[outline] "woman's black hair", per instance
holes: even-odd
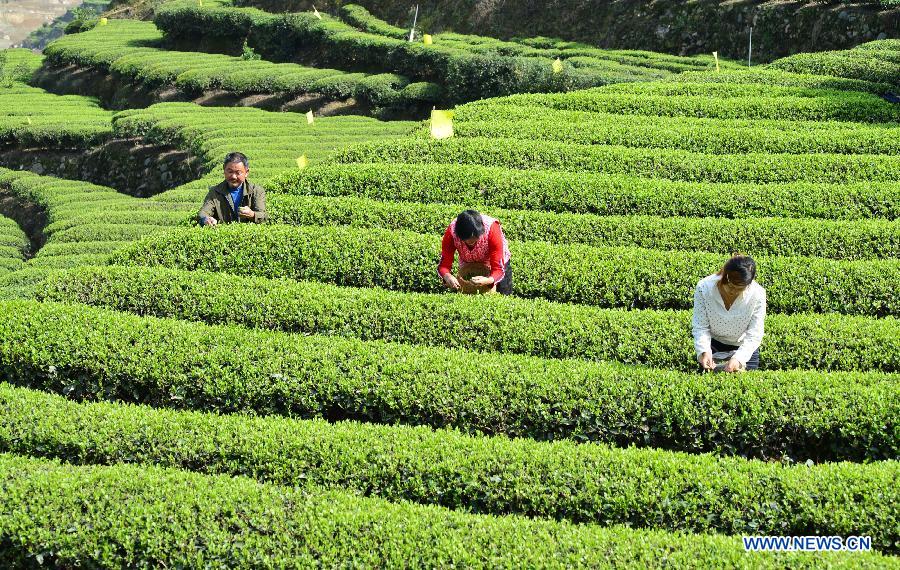
[[[756,264],[752,257],[740,254],[734,254],[731,258],[727,260],[720,272],[723,281],[739,287],[744,287],[750,285],[756,276]]]
[[[485,231],[484,225],[482,221],[481,215],[478,211],[472,210],[467,210],[460,213],[456,219],[455,231],[457,236],[462,240],[467,240],[476,237],[480,237]]]

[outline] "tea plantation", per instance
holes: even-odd
[[[335,567],[900,568],[900,103],[900,39],[871,42],[847,51],[801,54],[749,69],[737,62],[594,47],[552,38],[499,39],[397,28],[354,5],[334,13],[270,13],[217,0],[161,2],[152,22],[107,18],[83,23],[39,54],[14,49],[0,54],[0,567],[278,568]],[[698,280],[718,270],[733,251],[755,256],[769,305],[760,371],[699,375],[691,337],[692,294]],[[502,221],[515,267],[513,295],[459,295],[445,289],[436,273],[442,232],[459,212],[473,207]],[[35,167],[121,144],[187,154],[204,173],[149,196]],[[250,156],[250,180],[267,188],[268,222],[199,228],[196,216],[208,188],[222,181],[222,158],[233,150]],[[872,549],[837,552],[748,552],[746,536],[869,537]],[[435,139],[427,116],[432,108],[452,109],[453,137]],[[144,104],[123,108],[125,92],[140,92]]]

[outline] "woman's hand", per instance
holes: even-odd
[[[492,286],[494,283],[493,277],[475,276],[470,279],[472,284],[481,287]]]
[[[715,367],[715,363],[712,356],[712,352],[705,352],[698,356],[698,361],[701,367],[706,370],[713,370]]]
[[[727,363],[724,368],[724,372],[732,373],[740,371],[744,369],[744,365],[739,361],[735,358],[731,358]]]
[[[452,274],[448,273],[442,277],[444,282],[445,286],[453,290],[460,290],[460,284],[458,280]]]

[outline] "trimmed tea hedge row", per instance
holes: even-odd
[[[170,411],[108,403],[78,404],[61,397],[0,384],[0,449],[9,452],[62,459],[79,464],[149,463],[211,474],[246,475],[267,483],[292,486],[313,484],[395,501],[405,500],[486,514],[517,514],[607,525],[620,524],[642,528],[735,534],[774,534],[867,535],[879,551],[900,551],[900,544],[893,543],[898,514],[883,506],[894,496],[900,463],[892,461],[863,465],[844,463],[794,467],[706,455],[688,456],[665,451],[609,448],[602,445],[580,445],[564,441],[547,443],[499,438],[476,438],[447,430],[294,420],[274,417],[254,418]]]
[[[0,300],[27,299],[33,299],[35,296],[36,289],[43,280],[52,270],[41,267],[34,267],[32,263],[25,263],[22,268],[4,275],[0,275]]]
[[[501,221],[507,238],[518,241],[545,241],[562,244],[578,243],[600,247],[632,246],[662,250],[705,251],[726,255],[738,251],[753,255],[810,256],[849,260],[896,258],[900,249],[900,221],[871,220],[851,222],[776,218],[751,218],[740,220],[646,216],[618,216],[604,217],[582,214],[562,214],[522,210],[488,209],[487,213]],[[405,230],[426,234],[442,234],[450,221],[470,206],[386,201],[349,197],[290,196],[270,193],[268,199],[271,222],[292,225],[347,225],[355,227]]]
[[[19,227],[15,221],[0,215],[0,276],[9,272],[20,268],[23,261],[23,256],[27,252],[29,245],[29,240]]]
[[[44,50],[49,64],[56,66],[75,64],[114,73],[152,88],[171,85],[193,95],[199,95],[208,90],[221,89],[241,95],[261,93],[282,93],[292,95],[318,93],[333,99],[342,100],[352,97],[378,110],[383,108],[433,104],[437,101],[411,99],[403,90],[410,82],[406,77],[393,74],[373,75],[307,67],[291,63],[277,64],[260,60],[250,60],[222,55],[171,51],[151,46],[160,44],[162,36],[153,23],[127,20],[110,20],[109,24],[78,34],[66,36],[52,43]]]
[[[700,96],[712,99],[743,99],[754,96],[784,97],[818,99],[824,97],[828,97],[847,102],[864,102],[873,103],[881,101],[878,97],[874,97],[869,94],[836,90],[832,91],[805,87],[777,86],[753,83],[746,84],[674,82],[647,82],[628,85],[614,85],[589,91],[584,94],[612,94],[616,93],[658,95],[673,97],[686,96]]]
[[[622,64],[665,70],[677,73],[688,70],[699,70],[714,67],[712,57],[686,57],[650,52],[599,49],[590,45],[545,38],[505,41],[490,37],[453,33],[440,33],[431,35],[437,45],[455,47],[474,53],[497,56],[557,58],[576,67],[605,67],[610,61]],[[409,40],[409,29],[399,28],[373,16],[367,9],[358,5],[348,4],[339,7],[339,17],[345,22],[365,32],[404,41]],[[719,65],[726,68],[736,65],[723,59]]]
[[[258,112],[254,109],[204,109],[193,104],[159,105],[146,111],[122,113],[117,119],[118,136],[144,136],[148,140],[178,146],[182,140],[188,150],[209,158],[210,168],[220,172],[222,156],[238,147],[251,155],[253,170],[253,179],[265,181],[267,177],[291,167],[296,168],[296,158],[305,152],[313,161],[337,148],[342,138],[378,139],[407,132],[415,123],[384,123],[362,117],[346,117],[318,120],[310,127],[303,116]],[[133,240],[176,224],[189,222],[198,209],[207,187],[221,181],[221,174],[185,185],[171,193],[149,200],[142,200],[125,196],[105,187],[0,169],[0,186],[24,201],[38,204],[47,214],[50,222],[44,233],[51,237],[49,244],[27,266],[60,268],[106,262],[106,254],[121,246],[125,240]],[[269,134],[274,123],[284,128],[285,136],[292,131],[296,136],[273,137]],[[310,136],[297,136],[291,129],[305,129]],[[188,196],[179,200],[172,199],[179,192]],[[79,99],[57,97],[53,102]],[[271,145],[277,145],[278,153],[270,152]],[[65,104],[53,112],[66,112]],[[111,132],[106,113],[107,133]],[[34,285],[30,281],[23,290],[28,289]],[[212,131],[208,136],[203,133],[206,128]],[[122,124],[134,125],[130,130]]]
[[[391,25],[385,21],[375,17],[365,7],[354,4],[346,4],[339,7],[338,12],[339,18],[344,22],[364,32],[400,40],[408,40],[410,30]]]
[[[172,317],[210,323],[225,323],[304,334],[324,334],[495,352],[527,354],[546,358],[575,358],[599,361],[610,360],[687,371],[696,370],[688,311],[625,311],[512,298],[429,295],[343,287],[325,284],[251,278],[205,272],[133,267],[87,268],[51,276],[40,292],[41,299],[76,302],[160,317]],[[875,319],[837,315],[768,315],[762,357],[765,369],[867,370],[900,371],[900,324],[894,319]],[[241,291],[241,303],[234,304],[232,291]]]
[[[39,251],[37,255],[26,263],[24,267],[29,268],[52,269],[50,270],[75,268],[92,265],[106,265],[109,261],[109,255],[96,253],[79,253],[75,247],[76,253],[69,255],[42,255]]]
[[[4,49],[0,50],[0,85],[7,88],[11,82],[26,82],[31,79],[34,72],[39,69],[43,62],[43,55],[32,52],[30,49],[19,48],[14,49]]]
[[[900,38],[895,39],[889,39],[870,41],[855,47],[854,50],[861,51],[871,50],[900,52]]]
[[[22,259],[14,256],[16,250],[13,248],[9,248],[0,246],[0,275],[4,275],[12,271],[14,271],[20,268],[22,264]]]
[[[405,231],[308,226],[302,227],[244,224],[210,228],[175,229],[145,238],[120,252],[115,261],[120,264],[220,271],[242,275],[304,279],[362,287],[376,286],[394,290],[429,292],[444,290],[436,271],[441,235],[426,235]],[[515,293],[520,296],[609,307],[669,309],[690,308],[696,282],[720,268],[726,256],[705,253],[661,251],[636,248],[597,248],[580,245],[555,245],[544,242],[511,242],[510,247],[515,267]],[[900,315],[900,300],[893,293],[893,285],[900,281],[900,260],[838,261],[796,257],[759,257],[759,281],[766,287],[769,311],[782,313],[831,312],[876,316]]]
[[[618,115],[577,111],[547,111],[538,107],[522,107],[507,105],[497,105],[493,107],[480,106],[472,109],[462,106],[454,111],[454,132],[459,137],[486,137],[560,141],[569,143],[671,149],[717,154],[774,153],[900,154],[900,126],[863,125],[851,123],[788,121],[756,121],[675,117],[651,117],[640,115]]]
[[[793,72],[828,75],[889,84],[896,90],[900,85],[900,52],[892,42],[897,40],[886,40],[869,42],[848,50],[798,54],[777,60],[767,67]]]
[[[643,215],[709,217],[747,219],[755,217],[784,217],[851,220],[878,218],[893,220],[900,218],[900,183],[815,184],[811,183],[772,184],[753,184],[693,183],[594,173],[545,170],[520,170],[465,164],[405,164],[389,163],[367,164],[348,163],[336,165],[318,165],[303,171],[295,170],[282,173],[266,185],[270,192],[309,195],[365,197],[375,199],[430,203],[455,203],[488,209],[501,208],[608,215]]]
[[[875,373],[767,372],[739,375],[702,375],[630,366],[481,353],[330,337],[298,335],[133,316],[80,306],[27,302],[0,303],[0,330],[5,341],[0,347],[0,379],[21,386],[62,393],[74,398],[117,400],[161,406],[225,412],[238,412],[453,427],[472,433],[502,434],[544,440],[569,439],[606,442],[622,447],[633,444],[674,450],[768,457],[786,455],[799,460],[878,460],[897,457],[900,441],[895,420],[900,410],[896,375]]]
[[[105,214],[102,219],[102,225],[131,225],[139,221],[141,225],[174,226],[193,220],[193,216],[199,208],[199,202],[202,198],[197,191],[194,191],[192,204],[198,206],[189,212],[181,211],[155,211],[151,210],[143,211],[137,217],[133,212],[123,211],[115,211]],[[68,217],[48,225],[44,230],[48,235],[84,225],[91,225],[99,223],[97,217],[92,214],[86,214],[78,217]]]
[[[37,204],[46,210],[50,219],[50,226],[56,227],[54,222],[61,222],[77,217],[94,216],[93,224],[109,215],[132,213],[134,220],[134,211],[147,212],[169,212],[184,211],[181,205],[158,202],[154,199],[139,199],[119,193],[110,188],[89,183],[38,175],[28,171],[17,171],[0,168],[0,187],[7,190],[22,199]]]
[[[696,83],[703,82],[737,84],[760,84],[821,89],[861,91],[876,94],[882,94],[890,91],[894,88],[888,83],[880,83],[862,80],[816,74],[800,73],[795,73],[768,67],[757,67],[749,69],[745,68],[740,70],[723,70],[719,73],[704,71],[688,71],[670,78],[671,81]]]
[[[199,209],[199,205],[206,193],[209,187],[219,183],[222,179],[221,169],[222,165],[220,160],[216,171],[212,172],[204,177],[152,197],[152,201],[159,205],[169,205],[174,208],[183,209],[189,214],[185,218],[196,223],[196,214]],[[262,183],[267,190],[267,209],[270,196],[269,180],[274,169],[266,167],[260,167],[256,160],[251,160],[251,179]],[[285,174],[285,169],[279,169],[278,172]]]
[[[156,25],[175,41],[196,42],[198,38],[233,42],[244,38],[264,57],[277,61],[289,61],[304,53],[337,68],[376,72],[391,72],[438,83],[445,88],[448,102],[459,102],[515,93],[541,91],[566,91],[621,81],[637,81],[668,76],[671,72],[646,65],[630,65],[593,58],[593,67],[579,67],[566,63],[560,73],[554,72],[552,57],[539,57],[533,53],[526,57],[505,55],[493,52],[477,53],[467,44],[450,41],[446,45],[439,39],[432,45],[364,32],[330,17],[317,18],[313,13],[271,14],[259,10],[211,5],[200,6],[192,1],[167,2],[157,10],[154,19]],[[517,46],[521,50],[529,50],[524,46]]]
[[[50,239],[23,268],[67,268],[87,264],[106,263],[108,254],[131,240],[160,231],[167,225],[172,225],[172,219],[186,220],[199,209],[200,195],[188,206],[160,203],[152,200],[135,198],[121,194],[109,188],[88,183],[41,176],[25,171],[16,171],[0,168],[0,191],[12,195],[22,203],[39,206],[49,223],[42,231]],[[26,279],[22,285],[14,281],[0,286],[16,296],[34,291],[35,279]]]
[[[484,568],[513,565],[577,568],[621,567],[642,569],[658,565],[663,555],[668,568],[727,565],[734,568],[814,568],[821,565],[821,554],[746,554],[739,538],[709,535],[690,536],[662,532],[575,525],[557,522],[458,513],[435,507],[395,503],[312,487],[292,488],[265,485],[241,477],[199,475],[178,470],[135,466],[75,467],[44,460],[5,455],[0,458],[0,481],[6,492],[0,496],[0,558],[13,566],[47,562],[59,566],[86,564],[109,568],[144,567],[302,567],[354,565],[359,567],[430,566],[436,561],[451,567]],[[829,554],[828,561],[836,567],[887,564],[890,559],[876,553]]]
[[[154,143],[175,146],[204,158],[210,171],[221,172],[221,160],[228,151],[239,150],[249,156],[253,179],[258,179],[261,164],[271,173],[292,169],[297,170],[296,159],[304,154],[313,163],[351,141],[371,140],[383,140],[407,134],[417,127],[417,123],[404,121],[384,122],[367,117],[347,116],[317,118],[311,126],[304,115],[291,113],[278,113],[249,108],[226,108],[204,107],[191,103],[163,103],[144,109],[120,112],[112,119],[116,135],[124,137],[141,137]]]
[[[24,253],[26,253],[29,247],[29,239],[14,220],[4,217],[0,214],[0,247],[16,249],[16,255],[20,260]]]
[[[492,101],[477,102],[472,104],[490,106],[496,103],[546,107],[552,109],[660,116],[677,116],[742,119],[832,120],[870,122],[900,122],[900,108],[870,93],[766,85],[740,84],[654,82],[624,85],[611,85],[606,87],[565,94],[519,94]]]
[[[7,86],[0,85],[0,145],[17,145],[30,147],[69,148],[87,148],[101,143],[112,136],[111,120],[113,113],[102,109],[95,99],[81,96],[60,96],[19,83],[12,83]]]
[[[825,52],[796,54],[776,61],[770,65],[774,68],[792,72],[805,73],[812,73],[852,78],[882,83],[889,83],[896,89],[900,84],[900,63],[887,61],[867,53],[849,50]]]
[[[44,245],[40,250],[36,259],[48,257],[92,255],[99,254],[108,254],[130,243],[130,241],[124,239],[119,241],[109,241],[108,236],[101,236],[106,239],[91,241],[72,241],[56,240],[52,243]]]
[[[453,138],[437,141],[421,138],[409,138],[400,140],[352,145],[334,154],[334,160],[339,163],[362,162],[382,162],[424,164],[445,163],[461,163],[521,169],[559,169],[662,178],[692,182],[742,182],[763,183],[796,182],[844,183],[868,181],[873,182],[895,182],[900,179],[900,155],[773,154],[759,153],[732,155],[711,155],[678,150],[634,148],[618,146],[582,145],[550,141],[491,138]]]
[[[627,57],[638,65],[646,65],[674,71],[689,68],[700,69],[714,69],[715,61],[711,54],[700,54],[692,56],[678,56],[670,54],[643,50],[625,49],[599,49],[595,46],[587,44],[542,36],[538,37],[513,39],[516,43],[546,50],[558,50],[563,54],[574,56],[581,55],[612,58]],[[720,68],[725,70],[743,68],[742,64],[723,58],[719,58]]]
[[[137,218],[133,224],[116,224],[94,223],[80,224],[75,227],[53,233],[54,243],[90,242],[103,241],[134,241],[161,231],[166,231],[166,226],[153,225],[138,223],[141,219]],[[198,199],[197,210],[199,210],[199,203],[202,199]]]

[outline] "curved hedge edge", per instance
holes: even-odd
[[[328,335],[552,358],[574,358],[595,361],[612,361],[692,372],[696,366],[690,334],[690,313],[666,311],[622,311],[496,296],[492,298],[393,292],[384,290],[238,276],[209,272],[116,266],[78,269],[52,275],[39,292],[39,299],[80,303],[140,314],[243,326],[294,333]],[[768,370],[801,368],[831,371],[900,371],[900,324],[896,320],[832,315],[768,315],[762,350],[762,367]],[[233,303],[232,291],[242,291],[240,304]]]
[[[440,249],[440,234],[426,235],[407,231],[340,227],[235,224],[214,228],[179,228],[149,236],[115,253],[112,264],[212,270],[241,275],[315,280],[335,284],[413,292],[438,292],[446,290],[436,272]],[[648,309],[690,309],[697,281],[719,270],[727,257],[719,254],[655,250],[623,247],[594,247],[577,244],[561,245],[535,241],[509,242],[515,273],[513,288],[515,296],[613,308]],[[900,300],[892,291],[900,279],[900,260],[844,261],[797,257],[758,257],[758,280],[767,290],[767,304],[769,313],[835,312],[877,317],[900,315]]]
[[[799,460],[875,460],[898,457],[900,429],[893,421],[900,413],[900,397],[894,375],[802,372],[764,372],[741,375],[697,375],[626,366],[492,354],[336,338],[255,331],[233,326],[212,326],[117,313],[87,307],[29,302],[0,302],[0,379],[17,385],[63,393],[78,399],[109,399],[167,407],[283,415],[304,418],[320,417],[459,428],[471,433],[502,434],[545,440],[567,439],[608,442],[623,447],[632,444],[666,449],[763,457],[790,456]]]
[[[263,482],[290,486],[312,484],[395,501],[406,500],[484,514],[510,514],[675,531],[787,535],[870,535],[879,551],[897,551],[900,545],[891,543],[898,513],[883,508],[900,474],[900,463],[891,461],[864,465],[846,463],[788,467],[776,464],[651,450],[615,449],[600,445],[577,445],[571,442],[542,443],[502,438],[475,438],[453,431],[358,424],[175,412],[118,404],[78,404],[54,395],[0,384],[0,450],[85,464],[148,463],[206,473],[250,476]]]
[[[16,565],[48,562],[62,567],[86,562],[103,567],[152,566],[167,567],[253,567],[262,562],[283,567],[340,566],[350,561],[362,567],[388,567],[400,561],[412,567],[426,567],[438,561],[453,567],[493,567],[515,563],[530,566],[646,568],[658,563],[661,551],[669,568],[724,565],[743,568],[815,567],[822,557],[808,554],[746,554],[738,537],[690,535],[573,525],[558,522],[455,513],[436,507],[392,503],[309,487],[289,489],[235,477],[197,475],[177,470],[129,466],[101,467],[73,467],[55,462],[5,455],[0,456],[0,478],[5,492],[0,497],[0,557]],[[885,561],[881,555],[871,553],[828,556],[835,565]]]
[[[635,148],[612,145],[587,145],[553,141],[498,138],[453,138],[436,141],[423,138],[412,138],[350,145],[335,152],[330,159],[337,163],[382,162],[423,164],[458,163],[526,170],[561,169],[570,171],[646,177],[688,182],[743,183],[775,183],[808,182],[829,183],[895,182],[900,174],[900,157],[891,155],[791,154],[756,153],[721,155],[657,148]]]
[[[721,219],[650,216],[618,216],[604,217],[588,214],[566,214],[490,208],[485,212],[501,221],[507,238],[516,241],[545,241],[562,245],[578,243],[598,247],[639,247],[658,250],[698,251],[728,255],[737,250],[749,255],[810,256],[841,260],[870,260],[896,257],[900,251],[900,223],[877,220],[842,222],[789,218],[726,220]],[[423,234],[442,234],[451,220],[468,207],[460,204],[426,204],[345,197],[296,196],[270,193],[268,197],[269,220],[274,223],[293,225],[346,225],[351,227],[411,231]]]
[[[302,195],[352,196],[386,200],[432,203],[463,203],[488,209],[495,207],[524,210],[605,215],[642,215],[704,217],[739,219],[758,217],[786,217],[843,220],[900,219],[900,185],[887,183],[827,184],[806,183],[776,184],[692,183],[629,176],[542,170],[521,170],[458,164],[351,163],[319,165],[302,170],[284,171],[267,184],[268,192]]]

